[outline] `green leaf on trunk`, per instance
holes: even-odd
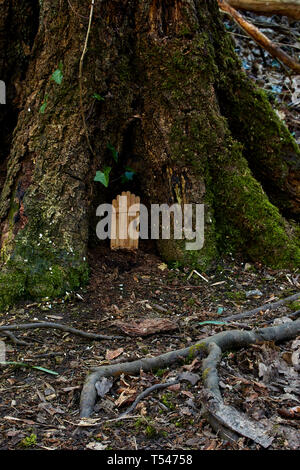
[[[47,102],[46,101],[44,102],[43,103],[40,108],[39,111],[41,114],[44,114],[47,106]]]
[[[103,101],[105,100],[100,94],[96,93],[95,93],[91,96],[94,98],[98,100],[99,101]]]
[[[113,157],[116,163],[117,161],[118,163],[118,151],[114,148],[116,147],[112,146],[109,142],[109,144],[107,144],[107,148],[112,152]]]
[[[48,94],[45,94],[44,100],[41,106],[40,107],[39,112],[42,114],[44,114],[47,106]]]
[[[124,183],[132,180],[135,173],[135,172],[130,171],[126,171],[122,176],[122,183]]]
[[[109,176],[111,169],[111,167],[104,167],[103,172],[97,170],[94,180],[95,181],[102,183],[105,187],[108,187],[109,181]]]
[[[51,76],[51,80],[55,81],[56,83],[60,85],[62,83],[63,77],[63,72],[62,74],[63,65],[61,61],[58,68],[58,69],[55,70]]]

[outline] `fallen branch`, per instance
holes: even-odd
[[[298,0],[248,0],[229,0],[228,3],[233,7],[243,10],[253,11],[257,12],[273,14],[279,14],[283,15],[288,16],[297,20],[300,20],[300,1]]]
[[[65,325],[57,323],[49,322],[38,322],[34,323],[20,324],[15,324],[0,326],[0,333],[1,331],[7,336],[9,335],[5,334],[12,330],[36,329],[43,328],[50,328],[59,330],[74,334],[75,335],[81,336],[85,338],[96,340],[102,340],[121,339],[124,337],[120,336],[110,336],[92,333],[87,332]]]
[[[242,313],[229,316],[221,319],[221,320],[225,322],[234,320],[233,321],[245,318],[252,316],[261,311],[270,310],[274,310],[278,308],[280,306],[285,304],[289,302],[292,302],[300,298],[300,292],[293,295],[280,300],[276,302],[264,304],[264,305],[248,311]]]
[[[167,367],[183,358],[193,358],[203,352],[209,351],[209,356],[203,364],[203,375],[208,401],[204,405],[211,416],[215,414],[215,420],[222,423],[228,430],[226,435],[232,437],[237,432],[257,441],[263,446],[267,447],[271,441],[269,437],[264,435],[260,427],[254,429],[248,424],[243,434],[243,428],[238,425],[237,413],[230,408],[233,419],[232,421],[228,420],[228,410],[223,403],[220,391],[218,385],[218,378],[216,370],[216,366],[219,358],[219,353],[234,348],[238,348],[265,341],[275,341],[279,342],[293,338],[300,333],[300,320],[297,320],[279,325],[250,331],[230,330],[219,333],[208,338],[202,339],[193,346],[169,352],[155,357],[145,358],[131,362],[99,367],[92,369],[92,373],[86,378],[81,394],[80,409],[80,415],[82,418],[90,416],[93,411],[97,396],[95,385],[101,378],[106,377],[120,376],[122,374],[135,374],[139,373],[141,369],[146,372],[148,371]],[[214,361],[214,369],[209,365]],[[220,423],[217,428],[220,430]]]
[[[282,50],[274,45],[271,40],[266,37],[257,27],[245,20],[246,19],[224,0],[218,0],[218,4],[220,9],[225,12],[229,14],[243,30],[253,38],[253,40],[265,49],[274,57],[293,70],[298,73],[300,73],[300,63],[296,61]]]

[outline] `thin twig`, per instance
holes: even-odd
[[[273,310],[284,304],[288,302],[291,302],[300,298],[300,292],[297,293],[291,296],[285,298],[273,303],[268,303],[254,309],[238,314],[229,316],[221,319],[224,322],[233,320],[233,321],[245,318],[252,316],[261,311],[269,310]]]
[[[151,393],[156,390],[166,388],[173,385],[180,383],[180,379],[176,379],[168,382],[163,383],[159,383],[149,387],[139,394],[135,400],[132,404],[125,412],[120,415],[120,419],[121,418],[130,414],[136,407],[138,403]]]
[[[108,339],[106,340],[117,339],[125,339],[121,336],[109,336],[98,334],[86,332],[69,326],[57,323],[49,322],[37,322],[35,323],[15,324],[0,326],[0,331],[5,332],[12,330],[34,329],[45,328],[51,328],[56,329],[70,333],[90,339],[99,340]]]
[[[286,318],[292,319],[296,319],[299,315],[300,317],[300,310],[298,310],[286,316]],[[273,319],[266,321],[265,324],[270,324],[274,323],[275,320],[278,320],[278,318],[274,319],[273,317]]]
[[[14,334],[9,331],[5,330],[2,330],[2,334],[3,334],[9,338],[15,344],[20,345],[24,345],[29,346],[30,344],[24,341],[17,338]]]
[[[68,3],[71,9],[75,15],[83,19],[89,19],[89,17],[87,16],[82,15],[76,11],[72,4],[70,0],[68,0]]]
[[[90,11],[88,27],[86,36],[84,46],[80,60],[79,67],[79,81],[80,103],[80,108],[83,124],[88,146],[93,156],[95,157],[95,154],[92,148],[90,141],[87,127],[86,122],[83,106],[82,85],[82,79],[83,63],[84,59],[87,49],[88,41],[90,33],[91,26],[93,15],[95,0],[91,0],[91,4]]]

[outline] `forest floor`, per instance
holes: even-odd
[[[252,40],[229,16],[224,14],[223,17],[226,29],[235,41],[235,50],[242,62],[242,65],[249,77],[254,80],[259,87],[265,90],[273,107],[279,116],[286,124],[298,143],[300,145],[300,122],[299,118],[300,106],[300,75],[297,75],[274,58],[266,51]],[[278,47],[288,54],[296,61],[300,62],[300,22],[279,15],[267,16],[259,15],[249,12],[242,12],[245,19],[252,23],[274,43]]]
[[[155,392],[139,403],[130,418],[117,419],[140,392],[151,385],[165,381],[184,371],[201,375],[200,362],[195,360],[190,364],[183,362],[164,370],[116,379],[111,389],[96,405],[93,420],[83,424],[79,417],[79,399],[84,380],[91,367],[152,356],[191,345],[200,339],[228,329],[262,327],[271,325],[299,308],[299,302],[284,305],[276,310],[261,312],[237,324],[200,324],[205,321],[221,322],[223,318],[291,295],[300,290],[300,275],[284,270],[276,271],[230,258],[222,262],[209,272],[196,274],[168,267],[155,255],[141,249],[136,255],[110,251],[104,247],[90,252],[91,278],[88,288],[76,293],[66,293],[64,298],[53,301],[45,300],[38,303],[22,302],[3,315],[0,325],[38,321],[50,321],[69,325],[86,331],[109,335],[123,336],[123,339],[93,341],[52,329],[38,329],[19,332],[17,336],[29,342],[28,346],[14,345],[0,335],[7,345],[6,360],[28,365],[1,365],[0,383],[0,449],[161,449],[257,449],[259,445],[243,437],[233,444],[219,438],[201,414],[200,392],[202,388],[201,379],[194,385],[184,382],[167,389]],[[300,402],[299,369],[300,337],[282,344],[264,343],[224,354],[219,369],[220,384],[225,403],[230,405],[253,420],[270,426],[273,439],[270,449],[300,449]],[[263,88],[267,90],[275,108],[300,143],[300,125],[298,116],[300,104],[300,78],[291,74],[250,39],[230,20],[225,18],[226,27],[236,40],[236,49],[248,74]],[[270,18],[249,13],[246,17],[259,23],[263,31],[275,42],[285,43],[284,49],[295,57],[299,54],[299,24],[277,16]],[[138,323],[146,320],[156,323],[157,333],[142,337]],[[44,367],[46,371],[34,369],[29,366]]]
[[[7,360],[45,368],[48,372],[18,365],[2,365],[0,384],[0,449],[83,449],[87,448],[110,449],[256,449],[260,446],[242,436],[234,445],[219,438],[201,414],[200,392],[202,387],[201,380],[195,385],[183,382],[170,388],[155,392],[139,403],[130,417],[118,421],[119,416],[145,388],[172,378],[179,372],[188,371],[201,377],[200,362],[196,359],[190,364],[183,362],[164,370],[116,379],[111,389],[96,405],[92,421],[81,423],[79,416],[79,402],[81,389],[86,375],[93,366],[122,362],[159,354],[191,345],[198,340],[223,330],[241,328],[240,324],[200,324],[204,321],[222,321],[222,317],[250,309],[294,294],[300,287],[299,274],[264,269],[260,266],[230,259],[221,263],[209,272],[200,273],[206,280],[194,273],[188,280],[190,273],[168,267],[155,255],[140,251],[136,254],[113,252],[105,248],[99,248],[90,253],[92,269],[90,285],[79,293],[66,294],[65,298],[37,303],[24,302],[7,312],[0,324],[49,321],[71,325],[82,330],[109,335],[122,335],[123,339],[93,341],[52,329],[40,329],[18,332],[18,337],[29,342],[29,346],[14,345],[7,342]],[[300,449],[300,405],[299,368],[300,337],[282,344],[265,343],[223,355],[219,371],[220,383],[225,402],[254,420],[271,427],[271,434],[274,438],[271,449]],[[244,328],[271,326],[274,319],[283,317],[300,307],[298,301],[281,307],[277,310],[261,312],[243,322]],[[154,320],[158,332],[143,337],[137,323],[145,320]],[[166,325],[166,319],[169,326],[166,331],[158,331]],[[128,331],[135,323],[137,331]]]

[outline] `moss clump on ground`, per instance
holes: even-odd
[[[15,302],[25,297],[26,293],[26,275],[22,272],[17,270],[14,272],[4,273],[0,273],[0,311],[7,307],[11,305]]]
[[[228,299],[239,302],[242,301],[246,300],[246,296],[245,292],[238,291],[236,292],[227,292],[226,295]]]
[[[0,310],[4,309],[16,302],[22,299],[42,299],[46,297],[53,298],[63,295],[67,291],[71,291],[85,285],[88,279],[88,267],[85,260],[79,260],[77,256],[68,257],[63,253],[53,255],[50,251],[47,254],[34,252],[32,256],[27,252],[27,257],[21,259],[15,254],[6,264],[0,274]]]
[[[26,437],[20,442],[20,446],[24,448],[28,448],[36,446],[37,442],[37,438],[36,434],[32,433],[31,435]]]

